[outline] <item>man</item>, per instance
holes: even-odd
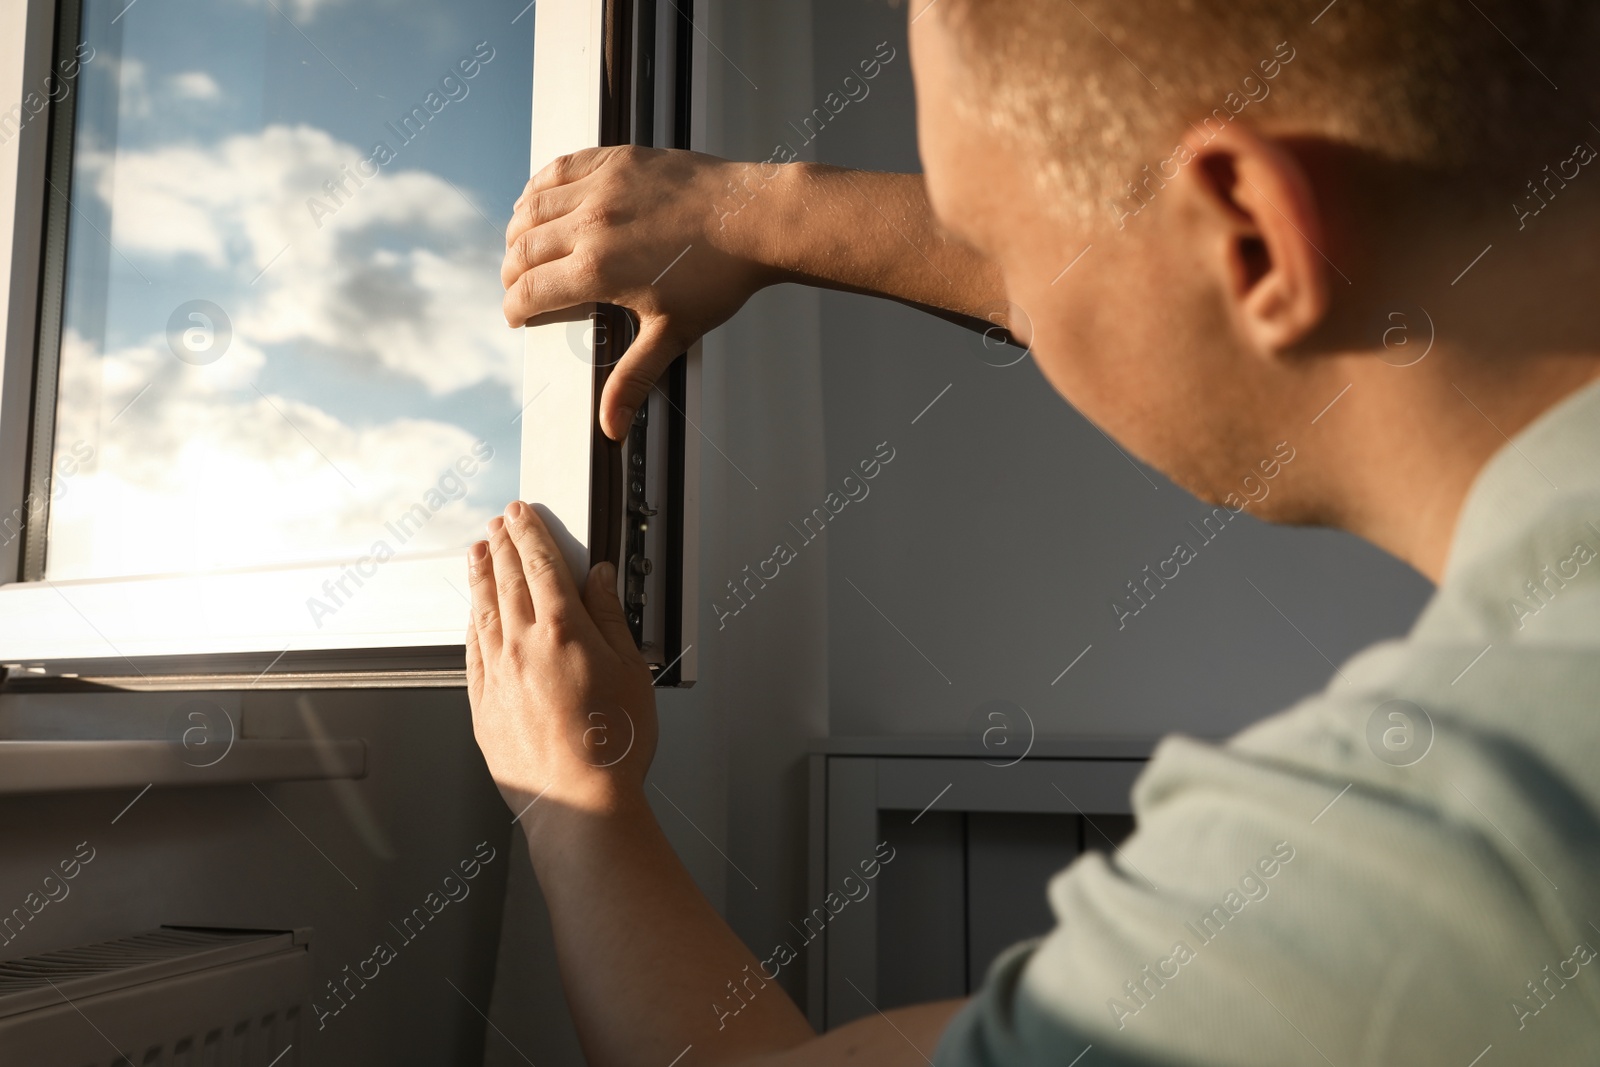
[[[631,307],[643,332],[606,389],[601,424],[614,436],[667,360],[763,286],[786,280],[880,294],[962,318],[1011,301],[1011,323],[1057,391],[1124,445],[1205,500],[1233,507],[1242,477],[1296,457],[1257,512],[1280,522],[1335,525],[1371,540],[1440,584],[1411,635],[1356,656],[1317,694],[1221,746],[1168,738],[1135,789],[1138,830],[1115,858],[1086,857],[1051,882],[1057,930],[1002,957],[977,997],[878,1014],[820,1037],[699,894],[654,822],[641,788],[655,739],[652,694],[602,565],[580,594],[535,513],[516,503],[473,551],[469,678],[477,735],[501,790],[521,821],[550,909],[569,999],[591,1063],[645,1067],[697,1063],[837,1064],[1566,1064],[1600,1059],[1600,708],[1600,322],[1592,313],[1600,218],[1594,55],[1600,11],[1582,2],[1320,1],[912,0],[910,36],[925,177],[737,164],[684,153],[602,150],[559,161],[529,183],[508,231],[506,315],[511,324],[592,299]],[[615,767],[592,767],[570,739],[620,707],[640,726],[635,750]],[[661,264],[692,242],[697,260],[652,286]],[[729,1022],[705,1007],[733,988],[747,1005]],[[728,182],[755,191],[736,214],[722,209]]]

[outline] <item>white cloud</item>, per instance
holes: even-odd
[[[194,572],[304,560],[333,560],[364,555],[380,539],[400,547],[385,525],[408,512],[475,443],[472,435],[456,425],[406,417],[368,426],[351,426],[312,404],[256,390],[250,385],[267,356],[237,336],[224,359],[201,368],[182,364],[167,350],[164,337],[101,356],[71,330],[64,341],[57,435],[59,456],[81,441],[95,448],[94,460],[60,485],[51,512],[49,575],[54,579]],[[494,512],[458,498],[439,510],[405,547],[409,551],[458,547],[478,535]],[[470,482],[481,486],[491,472],[484,468]],[[500,456],[498,464],[515,464],[516,456]]]
[[[221,98],[221,88],[211,75],[203,71],[196,70],[175,74],[168,78],[168,85],[172,93],[180,98],[199,101],[213,101]]]
[[[339,6],[348,0],[269,0],[244,0],[248,4],[265,8],[270,12],[274,6],[279,8],[298,25],[315,19],[323,10]]]
[[[117,71],[117,105],[120,115],[127,117],[148,117],[152,111],[146,67],[142,61],[134,57],[124,56],[113,61]]]
[[[387,368],[439,395],[493,382],[512,392],[520,382],[521,339],[500,317],[499,242],[486,238],[487,225],[456,189],[435,174],[386,168],[351,191],[319,228],[305,201],[369,154],[312,126],[275,126],[208,145],[177,143],[110,155],[88,149],[78,155],[79,179],[111,209],[111,242],[165,290],[161,313],[184,297],[205,297],[222,305],[234,327],[231,346],[220,361],[195,367],[175,359],[161,331],[106,353],[70,329],[63,342],[57,428],[58,456],[84,441],[97,453],[52,506],[48,571],[53,579],[188,572],[363,556],[476,442],[471,430],[435,418],[396,417],[380,379],[354,409],[371,412],[371,421],[342,419],[312,398],[294,400],[262,381],[278,346],[293,347],[305,358]],[[457,547],[478,535],[493,512],[459,499],[437,511],[406,551]],[[513,484],[517,457],[508,454],[472,479],[472,487]],[[185,293],[172,280],[203,277],[203,292]],[[112,323],[112,336],[128,336],[126,323]]]
[[[440,395],[490,380],[514,387],[520,379],[521,336],[506,329],[500,312],[499,247],[491,227],[451,184],[430,172],[394,169],[402,159],[334,198],[325,184],[342,178],[372,152],[337,140],[315,127],[275,125],[208,146],[176,144],[118,154],[114,167],[103,154],[79,159],[113,213],[112,241],[124,255],[160,262],[191,255],[232,281],[237,297],[227,308],[237,330],[255,344],[314,344],[400,372]],[[319,219],[309,207],[312,197],[336,211]]]

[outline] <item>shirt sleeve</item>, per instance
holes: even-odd
[[[1099,1050],[1094,1047],[1095,1037],[1056,1021],[1050,1013],[1025,1008],[1017,1001],[1020,979],[1039,943],[1025,942],[1006,951],[992,965],[982,992],[967,1003],[948,1024],[933,1058],[937,1067],[1158,1067],[1156,1062],[1102,1045]]]

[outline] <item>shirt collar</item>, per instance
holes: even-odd
[[[1444,576],[1446,582],[1501,545],[1521,534],[1555,502],[1577,496],[1600,495],[1600,380],[1584,386],[1549,409],[1494,454],[1475,479],[1459,516]]]

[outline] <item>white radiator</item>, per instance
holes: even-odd
[[[165,927],[158,930],[0,963],[0,1067],[305,1067],[306,1006],[311,983],[309,930],[274,931]]]

